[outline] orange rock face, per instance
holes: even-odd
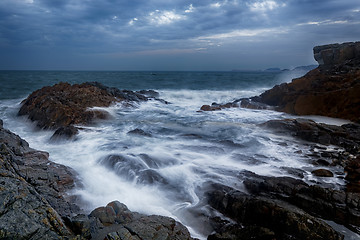
[[[294,79],[291,83],[278,85],[260,95],[260,101],[270,105],[277,106],[277,110],[298,115],[320,115],[351,120],[355,122],[360,122],[360,53],[355,52],[347,55],[354,58],[343,60],[345,56],[337,54],[335,48],[333,59],[338,55],[342,58],[333,60],[336,64],[327,64],[321,65],[304,76],[300,78]],[[346,44],[341,46],[340,51],[347,51]],[[324,51],[329,52],[329,48],[324,48]],[[356,50],[352,44],[350,48]],[[330,48],[335,45],[329,45]],[[322,60],[317,59],[320,63]]]

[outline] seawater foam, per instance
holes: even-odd
[[[19,101],[12,101],[5,103],[11,107],[1,110],[1,116],[6,122],[6,126],[29,142],[31,147],[50,152],[50,160],[70,167],[77,171],[83,186],[74,191],[87,203],[86,210],[90,211],[96,207],[106,205],[109,201],[118,200],[127,205],[130,210],[148,214],[158,214],[172,217],[189,227],[193,236],[203,239],[212,231],[204,218],[218,214],[212,210],[204,201],[204,193],[210,183],[218,183],[228,185],[240,190],[244,190],[239,173],[245,170],[263,175],[284,176],[289,175],[281,167],[292,167],[301,169],[308,173],[310,165],[304,155],[293,153],[301,148],[306,153],[305,147],[295,139],[278,136],[256,125],[271,119],[282,119],[290,116],[283,113],[236,108],[212,112],[197,112],[202,104],[214,102],[227,102],[235,100],[231,96],[246,97],[256,92],[249,91],[160,90],[160,97],[171,103],[165,104],[155,100],[144,102],[131,107],[125,107],[121,104],[116,104],[108,108],[100,108],[112,114],[112,119],[99,122],[95,125],[83,127],[75,141],[51,143],[49,141],[53,131],[34,131],[34,124],[22,118],[15,117],[19,106]],[[128,133],[135,129],[142,129],[147,135]],[[310,179],[311,174],[306,174],[305,180]]]

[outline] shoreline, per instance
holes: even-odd
[[[360,233],[360,125],[339,119],[309,116],[314,119],[338,124],[331,125],[313,121],[304,116],[294,119],[282,118],[269,120],[255,124],[257,129],[245,128],[233,134],[243,134],[242,138],[250,138],[249,133],[255,135],[248,141],[239,142],[235,139],[220,138],[223,130],[234,130],[221,128],[221,122],[214,122],[213,136],[203,130],[209,131],[212,124],[206,124],[212,114],[204,111],[195,119],[205,121],[205,125],[190,125],[198,131],[173,131],[169,128],[161,127],[155,131],[143,124],[126,126],[117,138],[111,137],[101,145],[94,148],[110,146],[101,150],[104,154],[96,154],[85,162],[76,159],[79,155],[73,155],[78,164],[99,165],[115,175],[135,184],[150,184],[149,193],[158,187],[169,189],[168,195],[175,194],[168,199],[159,199],[165,202],[179,198],[182,204],[195,202],[190,209],[194,215],[201,216],[190,220],[200,220],[202,227],[208,226],[212,232],[207,234],[209,240],[258,238],[263,239],[342,239],[342,235],[324,221],[333,221],[349,228],[355,233]],[[148,216],[131,211],[118,199],[95,209],[89,214],[81,212],[77,196],[66,195],[77,186],[76,173],[68,167],[50,162],[48,153],[31,149],[28,143],[4,128],[0,120],[0,161],[2,165],[0,179],[6,187],[18,184],[22,189],[19,193],[0,186],[3,200],[7,202],[1,212],[0,237],[11,238],[46,236],[50,238],[119,239],[155,239],[160,236],[165,239],[192,239],[187,229],[180,223],[168,217]],[[161,99],[156,91],[134,91],[121,90],[92,82],[80,84],[61,83],[35,91],[23,102],[18,114],[26,116],[40,128],[55,132],[49,141],[60,146],[70,146],[84,130],[80,125],[90,126],[98,121],[111,121],[110,116],[104,109],[115,102],[120,102],[124,109],[132,109],[136,106],[150,107],[149,102],[170,111],[168,99]],[[244,105],[257,111],[268,109],[266,103],[253,101],[260,98],[241,99],[229,104],[212,104],[207,110],[218,110]],[[265,176],[243,169],[236,169],[242,164],[263,167],[279,168],[284,176]],[[197,178],[209,175],[201,185],[192,185],[194,191],[186,192],[189,187],[181,176],[188,167]],[[292,161],[278,163],[277,152],[281,149],[288,151],[280,158],[302,158],[305,168],[291,165]],[[266,151],[257,151],[252,155],[244,155],[242,150],[253,151],[252,145],[265,148],[261,141],[269,143],[268,151],[276,151],[273,155],[266,156]],[[23,215],[26,222],[32,222],[37,230],[16,223],[17,219],[14,215]],[[232,178],[246,190],[240,191],[226,183],[226,177]],[[131,120],[131,111],[123,111],[119,123]],[[151,151],[136,152],[147,142],[154,142],[147,146]],[[156,122],[155,114],[139,121]],[[210,162],[204,152],[222,160]],[[219,168],[219,172],[205,172],[206,168]],[[345,186],[335,186],[337,178],[344,182]],[[276,135],[281,141],[271,139],[267,132]],[[236,167],[232,165],[236,160],[245,162]],[[159,142],[164,140],[170,144],[158,147]],[[176,119],[183,114],[179,112],[171,117]],[[280,88],[289,90],[290,82]],[[222,171],[226,172],[223,180],[218,174]],[[181,154],[190,154],[180,162]],[[226,164],[234,168],[230,169],[219,167]],[[15,209],[10,207],[15,204],[22,207]],[[38,209],[37,213],[32,212],[33,205]],[[195,208],[202,205],[207,210]],[[174,150],[174,157],[167,153]],[[134,145],[134,151],[127,150]],[[114,146],[119,151],[111,151]],[[276,93],[280,87],[274,87]],[[173,128],[179,128],[183,122]],[[192,152],[186,153],[187,147]],[[200,161],[194,165],[198,157]],[[277,105],[272,108],[279,110]],[[150,187],[155,183],[155,188]]]

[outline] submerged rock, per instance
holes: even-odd
[[[315,176],[322,177],[334,177],[334,174],[330,171],[326,169],[317,169],[315,171],[314,169],[311,173]]]

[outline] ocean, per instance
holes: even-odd
[[[272,119],[281,119],[294,117],[287,114],[268,110],[258,110],[234,108],[211,112],[197,112],[203,104],[231,102],[238,98],[255,96],[276,85],[304,75],[306,71],[266,72],[97,72],[75,71],[0,71],[0,117],[4,122],[4,126],[25,139],[34,149],[50,152],[50,160],[73,168],[78,174],[81,184],[71,193],[79,196],[84,203],[85,210],[89,212],[96,207],[103,206],[116,199],[127,205],[130,210],[142,213],[170,216],[187,226],[194,237],[204,239],[213,231],[207,219],[218,214],[209,207],[204,200],[204,194],[211,183],[225,184],[239,190],[246,191],[243,186],[240,171],[251,171],[261,175],[274,176],[288,176],[287,167],[297,168],[305,171],[304,181],[313,181],[311,173],[313,167],[306,155],[309,151],[309,146],[296,139],[277,135],[268,130],[261,128],[259,124]],[[17,113],[23,100],[34,90],[60,82],[81,83],[87,81],[97,81],[111,87],[133,90],[151,89],[159,92],[161,98],[171,104],[167,104],[154,100],[135,104],[131,107],[118,104],[103,109],[111,114],[111,119],[100,121],[90,126],[84,126],[74,141],[49,142],[53,131],[37,129],[26,117],[18,117]],[[338,185],[344,185],[343,179],[332,178],[326,183]],[[342,124],[340,120],[313,117],[320,121]],[[146,134],[129,134],[134,129],[140,129]],[[110,162],[115,159],[120,163],[115,166]]]

